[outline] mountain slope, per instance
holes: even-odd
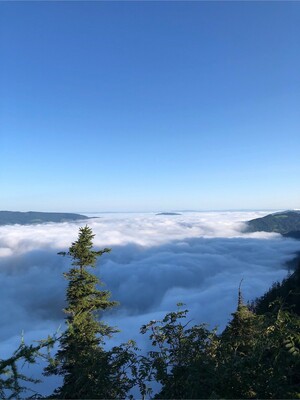
[[[270,214],[264,217],[251,220],[247,222],[247,232],[265,231],[268,232],[275,232],[291,237],[299,238],[299,234],[300,228],[300,211],[285,211],[278,213]]]
[[[62,222],[71,221],[84,220],[89,219],[88,217],[83,215],[71,213],[63,213],[41,212],[26,212],[4,211],[0,211],[0,225],[9,225],[16,224],[25,225],[41,223],[52,222]]]
[[[275,282],[269,290],[263,295],[255,300],[252,304],[252,306],[257,314],[262,314],[266,313],[270,311],[270,307],[274,301],[279,300],[283,301],[286,307],[289,307],[289,309],[298,315],[300,315],[300,254],[298,254],[295,260],[298,264],[296,268],[292,274],[286,278],[281,282]]]

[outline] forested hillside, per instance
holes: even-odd
[[[285,236],[299,238],[300,232],[300,211],[287,211],[283,212],[271,214],[264,217],[251,220],[247,222],[247,232],[265,231],[268,232],[276,232],[285,235]]]
[[[41,212],[32,212],[34,211],[26,212],[4,211],[0,211],[0,225],[9,225],[16,224],[25,225],[41,223],[52,222],[61,222],[81,220],[85,220],[89,219],[87,216],[79,214],[69,213],[63,213]]]
[[[300,257],[298,257],[298,264],[295,271],[294,271],[286,278],[281,282],[275,282],[269,290],[261,297],[255,300],[252,305],[256,314],[267,314],[270,310],[270,305],[277,301],[281,301],[285,308],[289,309],[295,313],[300,317]]]

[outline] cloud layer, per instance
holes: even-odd
[[[267,214],[266,212],[212,212],[208,213],[184,213],[179,216],[158,216],[151,214],[104,214],[99,218],[91,219],[88,224],[94,230],[96,247],[112,247],[112,252],[103,256],[96,271],[120,305],[117,309],[105,315],[104,319],[114,326],[118,326],[123,331],[111,342],[116,343],[132,338],[139,339],[141,348],[146,346],[139,334],[139,327],[150,320],[159,318],[167,312],[176,308],[176,302],[185,302],[195,323],[203,322],[224,327],[236,305],[238,284],[243,277],[243,292],[246,300],[250,300],[262,294],[274,281],[282,279],[286,274],[285,264],[300,248],[300,242],[269,233],[243,234],[244,221]],[[80,223],[64,223],[29,226],[0,226],[0,273],[2,284],[0,307],[1,328],[0,335],[2,346],[0,357],[9,355],[24,330],[26,341],[43,338],[48,333],[54,332],[63,322],[63,309],[66,284],[61,273],[69,268],[69,259],[57,256],[57,251],[66,250],[77,237]]]

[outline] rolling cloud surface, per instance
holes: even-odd
[[[176,302],[184,302],[194,323],[207,322],[212,327],[218,325],[222,330],[236,306],[238,285],[243,277],[243,292],[245,300],[251,300],[265,292],[274,281],[281,280],[287,273],[285,263],[293,258],[296,252],[300,250],[300,242],[270,233],[242,233],[244,221],[264,215],[268,212],[201,212],[170,216],[160,216],[152,214],[101,214],[99,218],[89,220],[88,224],[95,234],[95,248],[112,247],[112,252],[101,257],[96,272],[105,284],[105,288],[112,292],[112,298],[120,302],[120,306],[103,316],[104,320],[122,330],[112,341],[113,345],[132,338],[137,340],[142,348],[148,347],[139,333],[140,326],[154,319],[161,318],[166,312],[176,309]],[[60,324],[64,330],[63,312],[66,283],[61,274],[70,267],[70,260],[57,255],[57,251],[66,250],[77,237],[80,222],[72,223],[48,224],[29,226],[0,226],[0,272],[2,287],[0,294],[1,342],[1,357],[9,356],[19,343],[21,332],[24,331],[25,341],[38,340],[56,331]]]

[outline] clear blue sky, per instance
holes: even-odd
[[[0,2],[0,33],[1,58],[0,67],[0,180],[1,186],[0,209],[12,210],[71,211],[202,209],[257,208],[300,208],[300,2],[135,2]]]

